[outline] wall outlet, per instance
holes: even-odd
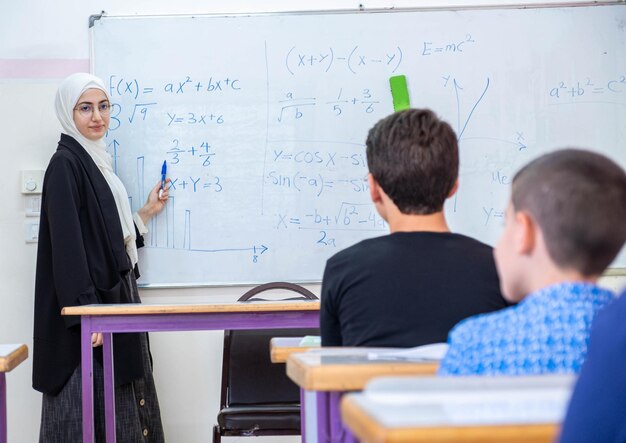
[[[41,195],[27,195],[25,198],[25,215],[28,217],[39,217],[41,208]]]
[[[38,243],[39,227],[39,219],[36,220],[29,220],[25,221],[24,225],[25,233],[25,243]]]

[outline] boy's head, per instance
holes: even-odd
[[[444,202],[455,186],[458,175],[459,159],[457,139],[453,129],[428,109],[411,109],[395,113],[379,121],[369,132],[366,143],[366,151],[369,170],[373,178],[403,214],[412,214],[425,215],[442,211]]]
[[[531,274],[549,272],[547,268],[537,269],[541,262],[536,261],[537,251],[542,250],[545,262],[560,275],[572,275],[593,280],[601,275],[618,253],[626,240],[626,174],[622,168],[603,155],[579,149],[564,149],[541,156],[522,168],[513,178],[511,199],[506,215],[506,225],[495,252],[503,293],[509,301],[519,301],[529,292],[538,288],[530,288]]]

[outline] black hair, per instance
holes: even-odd
[[[426,215],[441,211],[446,200],[458,177],[459,161],[458,145],[456,135],[450,125],[436,116],[434,112],[428,109],[409,109],[392,114],[381,120],[369,131],[366,143],[367,160],[370,173],[402,213]]]

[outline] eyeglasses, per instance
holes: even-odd
[[[86,104],[81,104],[73,109],[79,112],[81,116],[86,117],[91,116],[94,111],[94,107],[92,104],[88,104],[84,103]],[[110,114],[111,104],[107,102],[104,102],[97,105],[98,112],[102,115],[107,115]]]

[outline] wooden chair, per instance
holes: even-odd
[[[223,436],[300,435],[300,396],[298,387],[286,376],[285,365],[270,362],[269,342],[273,336],[287,337],[292,336],[319,335],[319,329],[303,328],[299,329],[226,330],[224,334],[224,344],[221,389],[220,410],[217,417],[217,424],[213,429],[213,443],[220,443]],[[245,293],[238,301],[251,301],[258,294],[270,290],[281,289],[295,292],[301,295],[286,300],[316,300],[316,296],[301,286],[283,282],[275,282],[258,286]]]

